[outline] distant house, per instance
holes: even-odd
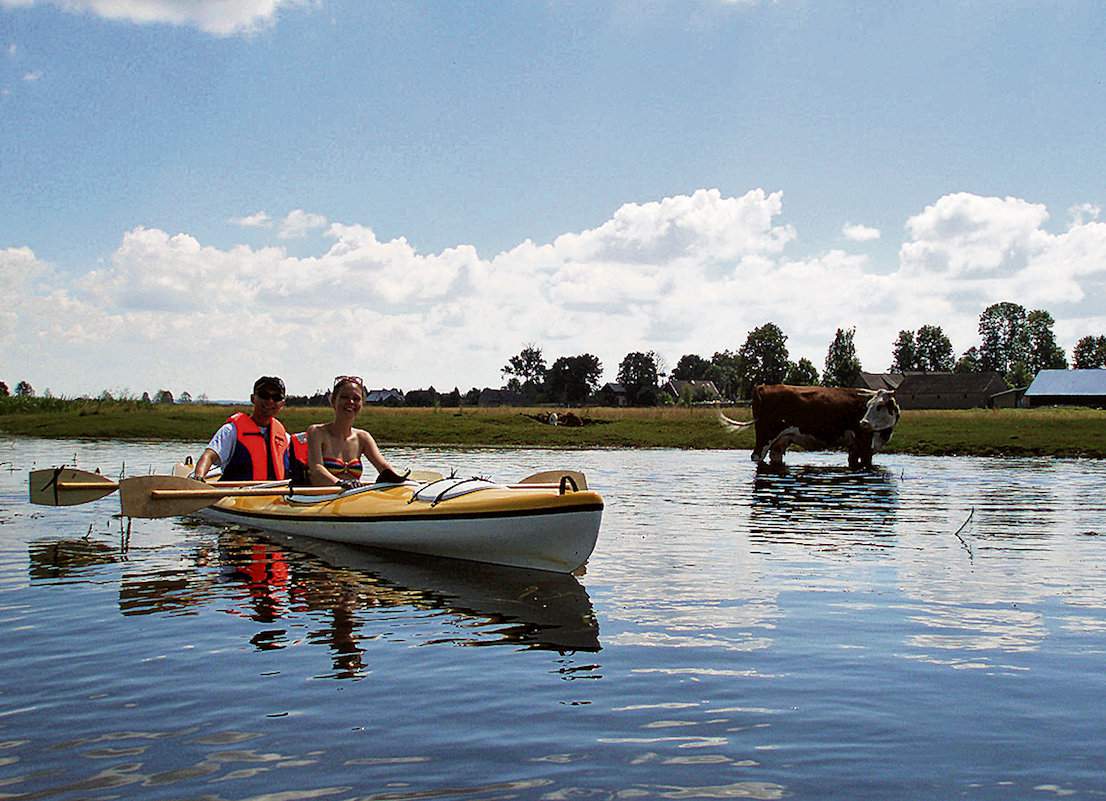
[[[1025,393],[1025,400],[1029,406],[1062,405],[1077,405],[1081,406],[1106,407],[1106,369],[1094,368],[1090,369],[1051,369],[1039,371],[1035,378]]]
[[[521,405],[523,402],[523,397],[520,393],[504,388],[498,389],[484,388],[480,393],[478,402],[478,406],[483,407],[512,406]]]
[[[906,374],[901,373],[873,373],[861,372],[855,385],[860,388],[875,390],[896,390],[903,380]]]
[[[625,387],[618,383],[613,383],[607,382],[599,391],[599,395],[601,403],[606,406],[626,407],[627,403],[627,393]]]
[[[432,385],[429,389],[423,389],[409,390],[405,395],[405,405],[412,407],[432,407],[439,402],[439,394]]]
[[[398,389],[392,388],[390,389],[373,389],[365,391],[365,405],[396,406],[404,405],[404,394]]]
[[[994,397],[1011,389],[999,373],[990,371],[979,373],[935,372],[929,373],[906,373],[896,389],[896,399],[902,409],[953,409],[986,408],[994,406]]]
[[[997,372],[971,373],[936,372],[886,373],[866,373],[862,372],[856,384],[861,388],[873,390],[893,390],[901,409],[947,409],[991,407],[996,405],[996,396],[1009,392],[1010,388]],[[1017,399],[1003,396],[999,405],[1011,405]]]
[[[661,390],[675,401],[680,403],[687,393],[692,402],[710,402],[719,400],[721,396],[713,382],[708,380],[684,380],[669,379]]]
[[[1027,388],[1025,387],[1018,387],[994,394],[991,398],[991,408],[1016,408],[1023,405],[1023,398]]]

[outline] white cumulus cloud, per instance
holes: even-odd
[[[1074,225],[1081,225],[1099,219],[1102,210],[1100,206],[1090,203],[1084,203],[1073,206],[1069,209],[1069,217]]]
[[[290,219],[306,231],[325,227],[323,245],[308,255],[292,255],[283,247],[215,247],[187,233],[140,227],[126,232],[108,262],[75,278],[47,280],[53,269],[27,248],[0,249],[0,288],[10,300],[0,312],[0,335],[12,372],[57,391],[90,392],[121,385],[154,390],[163,384],[216,397],[241,397],[249,376],[271,371],[284,375],[293,392],[312,392],[333,374],[354,372],[381,386],[496,386],[505,360],[527,341],[541,345],[548,361],[589,351],[601,359],[609,381],[627,352],[656,350],[672,365],[681,355],[739,349],[750,329],[771,321],[783,328],[793,359],[806,356],[820,368],[836,327],[855,327],[858,352],[866,370],[886,369],[898,330],[941,324],[959,353],[976,342],[978,316],[986,305],[1004,299],[1051,311],[1068,348],[1106,315],[1106,222],[1076,221],[1059,234],[1047,231],[1048,209],[1021,199],[958,194],[944,196],[909,219],[897,269],[877,268],[866,254],[836,249],[799,257],[786,253],[800,231],[784,219],[783,194],[756,189],[736,197],[704,188],[690,194],[622,206],[593,227],[538,243],[528,240],[490,257],[463,243],[437,252],[419,252],[404,236],[381,241],[369,225],[331,222],[298,209],[274,228],[277,240]],[[110,362],[99,346],[107,337],[114,343]]]
[[[228,36],[252,32],[273,24],[282,9],[308,4],[309,0],[0,0],[0,7],[25,7],[35,5],[50,5],[67,12],[92,14],[107,19],[143,24],[158,23],[194,27],[215,36]]]
[[[313,213],[309,213],[297,208],[288,214],[281,223],[278,236],[282,239],[300,238],[306,236],[310,231],[325,228],[328,222],[325,216]]]
[[[272,218],[263,210],[252,214],[240,217],[233,217],[229,219],[229,223],[246,228],[271,228],[273,224]]]
[[[881,232],[876,228],[859,224],[846,223],[842,229],[842,235],[850,241],[861,242],[872,241],[880,239]]]

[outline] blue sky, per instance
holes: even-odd
[[[627,351],[655,350],[672,366],[682,354],[740,348],[749,329],[773,320],[788,334],[791,354],[821,365],[835,328],[853,326],[865,369],[886,370],[897,330],[940,323],[959,352],[974,344],[979,311],[1006,299],[1052,312],[1061,344],[1106,331],[1106,196],[1102,136],[1106,126],[1106,15],[1099,3],[989,3],[865,4],[704,0],[623,2],[385,3],[338,0],[0,0],[0,285],[13,300],[0,314],[0,378],[68,394],[168,389],[241,398],[257,373],[280,371],[295,391],[310,392],[338,373],[360,372],[372,386],[497,386],[501,367],[528,342],[541,346],[548,360],[587,351],[600,356],[610,381]]]

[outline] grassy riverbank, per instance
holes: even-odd
[[[542,410],[509,408],[467,409],[365,409],[358,421],[384,445],[423,445],[472,447],[621,448],[649,447],[751,449],[752,429],[732,435],[719,426],[713,409],[660,408],[640,409],[591,408],[573,411],[587,423],[581,427],[549,427],[526,416]],[[888,451],[938,455],[1049,455],[1106,458],[1106,411],[1080,408],[924,411],[905,411]],[[0,433],[45,437],[187,441],[205,441],[235,408],[200,405],[153,405],[130,401],[98,401],[0,398]],[[289,408],[280,416],[290,430],[299,431],[311,423],[329,420],[329,408]],[[748,420],[748,409],[728,410],[728,415]]]

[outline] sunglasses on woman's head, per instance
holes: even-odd
[[[363,387],[364,383],[362,378],[358,376],[336,376],[334,380],[334,387],[337,388],[342,383],[347,382],[351,382]]]

